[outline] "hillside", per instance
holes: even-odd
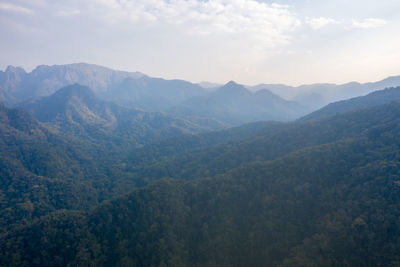
[[[229,124],[234,125],[262,120],[288,121],[304,115],[308,110],[297,103],[285,100],[267,90],[262,90],[255,93],[252,93],[243,86],[232,81],[217,89],[202,96],[194,97],[168,110],[169,113],[180,116],[189,116],[213,118]]]
[[[76,84],[61,89],[49,97],[44,97],[37,100],[21,104],[21,107],[27,110],[39,120],[65,133],[77,138],[82,138],[88,141],[96,143],[100,142],[111,143],[114,145],[129,146],[134,147],[166,138],[186,134],[191,134],[209,130],[207,126],[203,127],[194,123],[184,120],[175,118],[159,113],[145,112],[141,110],[121,107],[113,103],[104,101],[98,98],[90,88]]]
[[[0,104],[0,175],[2,179],[0,186],[0,236],[14,228],[33,222],[40,217],[61,210],[86,210],[108,199],[128,192],[139,186],[144,186],[148,180],[148,177],[129,172],[126,167],[126,156],[129,152],[138,150],[137,144],[128,141],[140,138],[142,145],[154,138],[159,142],[172,136],[175,143],[187,139],[188,151],[197,146],[220,144],[252,135],[255,130],[263,127],[263,123],[250,126],[197,136],[191,133],[183,135],[179,130],[170,130],[171,135],[159,129],[162,122],[171,129],[179,126],[175,120],[165,121],[165,116],[146,126],[143,118],[149,115],[143,114],[137,128],[126,127],[131,136],[118,135],[119,130],[103,131],[107,134],[100,135],[105,120],[112,114],[122,120],[121,125],[125,125],[131,121],[123,117],[118,117],[123,111],[115,113],[99,111],[116,111],[112,107],[119,107],[98,100],[88,88],[80,86],[70,86],[59,91],[51,97],[42,99],[31,106],[34,113],[46,123],[42,123],[26,112],[20,109],[10,109]],[[74,104],[77,99],[86,106],[79,105],[84,112],[83,117],[70,106],[72,100]],[[147,166],[148,162],[144,158],[136,162],[137,166]],[[137,131],[146,133],[148,137],[133,136]],[[172,148],[175,154],[179,152],[178,147]],[[193,140],[204,140],[196,144]],[[133,111],[120,108],[128,113]]]
[[[138,150],[131,152],[127,160],[126,169],[140,176],[153,177],[153,179],[168,177],[191,179],[207,176],[212,176],[226,172],[233,168],[250,162],[272,160],[306,147],[328,144],[341,139],[355,138],[359,136],[368,128],[374,128],[391,119],[396,119],[394,113],[382,121],[383,116],[376,116],[374,108],[363,111],[354,111],[339,116],[335,116],[313,121],[298,121],[290,123],[280,123],[268,125],[255,131],[253,136],[223,144],[218,144],[214,146],[202,147],[191,149],[190,145],[186,147],[178,142],[161,142],[154,145],[150,144]],[[186,153],[173,153],[173,146],[186,151]]]
[[[400,101],[400,87],[396,87],[394,88],[387,88],[383,90],[379,90],[371,93],[365,96],[358,97],[329,104],[328,105],[301,118],[301,120],[311,120],[326,117],[332,116],[336,114],[358,109],[371,107],[389,103],[393,101]]]
[[[154,114],[122,108],[97,99],[87,87],[76,85],[59,90],[56,94],[30,104],[31,112],[44,122],[40,122],[28,113],[20,109],[9,109],[0,104],[0,175],[2,179],[0,186],[0,236],[11,229],[34,221],[40,217],[61,210],[86,210],[110,198],[127,192],[144,183],[144,179],[125,172],[123,167],[125,163],[121,162],[126,152],[133,150],[139,145],[169,137],[181,135],[187,131],[192,134],[190,124],[183,121],[170,118],[160,114]]]
[[[85,144],[73,142],[56,131],[40,123],[31,116],[22,110],[8,109],[0,104],[0,175],[1,179],[0,188],[0,236],[15,224],[21,224],[30,223],[34,219],[58,209],[66,209],[87,208],[98,203],[99,194],[94,189],[91,179],[105,169],[100,168],[102,161],[100,157],[97,165],[93,160],[94,152],[88,153],[90,149]]]
[[[37,266],[66,265],[135,266],[389,266],[398,263],[399,209],[399,160],[400,104],[393,103],[337,116],[318,122],[293,123],[284,130],[292,133],[281,138],[296,144],[296,149],[269,159],[255,159],[241,166],[236,165],[219,175],[190,181],[165,179],[103,204],[89,213],[57,213],[8,234],[0,245],[2,263]],[[312,125],[316,128],[309,130],[318,133],[320,143],[304,143],[304,138],[314,139],[306,134],[297,133],[300,128]],[[250,137],[248,143],[252,142],[268,150],[262,142],[264,136],[259,132],[258,137]],[[242,157],[253,154],[250,146],[240,152]],[[324,127],[328,127],[336,133],[332,135]],[[276,133],[283,131],[275,128]]]

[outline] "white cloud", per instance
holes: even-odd
[[[319,18],[306,18],[306,23],[311,26],[314,30],[317,30],[322,28],[330,24],[337,23],[338,23],[337,21],[331,18],[321,17],[317,17]]]
[[[245,35],[251,38],[255,38],[261,42],[265,47],[271,47],[288,42],[288,33],[295,29],[301,23],[290,10],[289,7],[283,5],[262,3],[255,0],[211,0],[207,1],[191,0],[101,0],[96,0],[104,9],[105,14],[101,14],[100,17],[106,16],[113,23],[117,23],[127,18],[132,24],[147,23],[157,23],[165,25],[178,26],[193,34],[207,35],[212,34]]]
[[[22,13],[26,14],[30,14],[34,13],[33,10],[23,7],[14,4],[8,3],[0,2],[0,10],[14,12]]]
[[[366,18],[368,19],[361,20],[357,20],[353,19],[352,22],[352,28],[365,28],[363,29],[372,28],[378,28],[383,26],[387,24],[387,23],[385,20],[376,18]]]

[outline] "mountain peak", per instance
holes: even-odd
[[[223,86],[224,87],[225,87],[240,86],[241,86],[241,85],[232,80],[230,81]]]
[[[89,87],[78,84],[74,84],[62,88],[52,95],[35,100],[35,101],[26,103],[22,107],[27,110],[42,122],[56,121],[63,117],[65,121],[96,121],[98,116],[95,115],[99,110],[100,114],[103,110],[103,101],[99,99]]]
[[[75,84],[64,87],[60,89],[53,95],[54,97],[69,98],[75,96],[86,99],[93,99],[97,98],[95,94],[89,87],[81,85],[77,83],[75,83]]]
[[[233,81],[230,81],[224,85],[219,88],[224,89],[222,88],[230,89],[240,89],[244,90],[248,91],[247,90],[244,86]]]
[[[232,95],[240,95],[242,96],[247,95],[251,95],[251,92],[247,90],[244,86],[236,83],[237,82],[231,81],[226,84],[218,89],[217,89],[215,93],[219,95],[223,95],[227,94]]]

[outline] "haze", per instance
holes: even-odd
[[[299,0],[260,1],[250,0],[211,0],[207,1],[193,0],[69,0],[61,1],[39,0],[18,0],[4,1],[0,2],[0,29],[1,39],[0,68],[5,69],[7,65],[17,65],[29,70],[40,64],[64,64],[76,62],[87,62],[129,71],[140,71],[152,76],[186,79],[193,82],[206,81],[222,83],[231,80],[246,84],[269,83],[283,83],[291,85],[320,82],[344,83],[355,80],[361,82],[374,81],[399,74],[400,50],[400,38],[398,32],[400,25],[400,2],[393,0],[381,1],[363,0],[348,1],[340,0],[331,1]]]

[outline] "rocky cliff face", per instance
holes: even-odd
[[[10,66],[4,72],[0,72],[0,100],[10,105],[25,101],[32,98],[36,98],[50,95],[59,89],[65,86],[77,83],[90,87],[97,93],[104,93],[114,84],[119,83],[126,78],[137,78],[145,76],[138,72],[129,72],[117,71],[95,65],[83,63],[49,66],[43,65],[39,66],[29,73],[25,72],[22,68]]]

